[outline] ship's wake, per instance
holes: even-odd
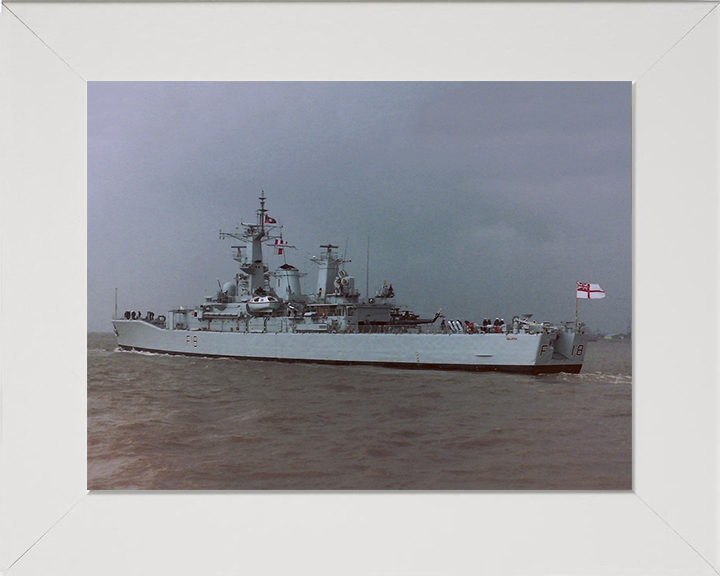
[[[605,385],[632,385],[632,375],[626,374],[610,374],[599,372],[584,372],[579,374],[562,373],[558,375],[560,380],[564,382]]]

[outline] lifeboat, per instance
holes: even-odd
[[[265,314],[270,313],[277,309],[281,306],[281,302],[277,297],[270,295],[264,296],[255,296],[247,302],[247,307],[250,312],[254,314]]]

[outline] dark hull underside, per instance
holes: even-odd
[[[229,358],[241,360],[250,360],[291,363],[302,363],[340,365],[348,366],[357,365],[369,365],[400,369],[431,370],[441,370],[446,371],[453,370],[479,372],[498,372],[517,373],[535,375],[561,373],[580,373],[582,364],[550,365],[533,366],[529,365],[480,365],[458,364],[386,362],[362,361],[346,361],[310,359],[260,357],[249,357],[230,355],[197,354],[136,347],[123,345],[118,345],[122,349],[128,351],[137,351],[171,355],[204,357],[211,358]]]

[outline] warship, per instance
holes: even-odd
[[[232,257],[240,266],[232,280],[219,285],[216,293],[206,296],[203,303],[194,307],[177,307],[157,316],[154,312],[127,311],[120,317],[116,311],[112,320],[120,349],[124,350],[186,355],[291,362],[331,363],[341,365],[368,364],[399,368],[515,372],[535,374],[567,372],[580,373],[589,339],[577,321],[557,324],[533,321],[532,314],[517,315],[510,321],[486,319],[480,322],[445,318],[439,310],[432,318],[425,318],[398,304],[392,284],[385,282],[373,296],[362,298],[353,278],[345,269],[346,259],[333,244],[322,245],[320,254],[309,259],[317,266],[317,283],[312,293],[303,293],[300,280],[305,274],[286,261],[272,272],[266,265],[262,250],[264,246],[281,255],[293,247],[282,237],[282,226],[269,216],[263,191],[254,223],[242,223],[233,231],[220,231],[220,239],[233,239],[240,243],[231,247]]]

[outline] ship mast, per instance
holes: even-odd
[[[334,284],[335,278],[338,276],[341,265],[351,261],[344,258],[344,255],[339,255],[332,250],[339,248],[337,246],[328,244],[319,246],[326,250],[319,256],[313,256],[310,260],[319,265],[318,276],[318,280],[315,294],[318,301],[327,302],[326,297],[335,291]]]
[[[220,238],[223,239],[227,237],[234,238],[250,244],[250,254],[246,256],[244,260],[240,260],[240,269],[248,276],[250,293],[254,294],[265,289],[265,269],[262,250],[262,244],[265,239],[280,238],[282,226],[276,224],[275,220],[267,216],[268,211],[265,207],[265,196],[263,191],[260,197],[260,207],[256,212],[256,223],[241,223],[242,230],[238,227],[235,232],[226,232],[220,231]]]

